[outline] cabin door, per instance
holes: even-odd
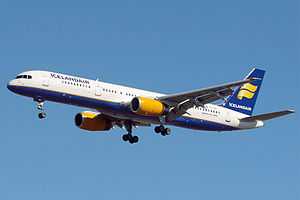
[[[95,95],[97,96],[101,96],[102,94],[102,87],[97,83],[95,87]]]

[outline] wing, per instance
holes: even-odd
[[[205,104],[213,102],[220,99],[223,99],[228,96],[232,94],[234,88],[250,82],[256,78],[249,78],[251,79],[247,79],[239,81],[229,83],[215,86],[196,90],[180,93],[159,97],[156,99],[168,105],[173,108],[172,112],[178,116],[183,114],[190,108],[196,106],[202,106]]]
[[[104,117],[112,121],[114,124],[115,125],[121,128],[125,127],[124,126],[124,121],[126,120],[118,118],[103,114],[102,114]],[[136,127],[147,127],[152,126],[150,125],[152,124],[143,122],[131,120],[133,126]]]

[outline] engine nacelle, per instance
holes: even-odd
[[[143,97],[136,97],[134,98],[133,98],[130,105],[131,111],[140,115],[147,116],[161,116],[166,112],[166,108],[164,104],[157,100],[149,98]]]
[[[82,129],[90,131],[106,131],[111,129],[112,128],[112,124],[111,120],[107,119],[102,115],[98,113],[87,111],[79,113],[75,116],[75,122],[76,126]]]

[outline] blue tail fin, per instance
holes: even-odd
[[[254,68],[246,78],[247,79],[251,78],[255,78],[251,83],[247,83],[235,89],[232,95],[227,98],[223,105],[225,107],[229,109],[234,110],[238,112],[251,116],[258,96],[259,91],[261,87],[265,72],[265,71],[260,69]]]

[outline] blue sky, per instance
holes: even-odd
[[[90,134],[75,127],[73,123],[74,114],[86,109],[51,103],[46,104],[48,119],[39,122],[33,100],[11,94],[6,88],[7,82],[20,72],[31,69],[39,69],[57,71],[157,91],[171,93],[194,89],[243,78],[255,65],[268,71],[254,113],[268,112],[288,108],[299,109],[300,48],[299,1],[239,1],[235,0],[223,1],[109,1],[8,1],[2,0],[0,8],[0,51],[2,114],[0,118],[2,125],[0,137],[0,199],[148,199],[274,199],[300,199],[300,153],[299,118],[298,114],[270,122],[262,129],[224,134],[204,132],[173,128],[173,134],[168,137],[161,137],[153,133],[152,128],[141,128],[134,131],[140,136],[141,142],[133,146],[121,141],[122,130],[116,129],[108,133]]]

